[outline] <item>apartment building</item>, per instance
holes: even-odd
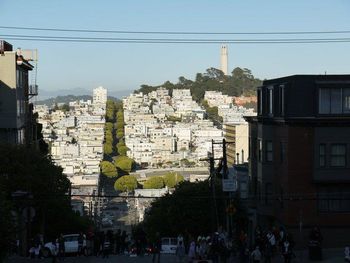
[[[350,75],[297,75],[264,81],[263,86],[258,89],[258,115],[254,117],[245,117],[249,123],[249,144],[250,150],[249,171],[252,182],[252,194],[257,197],[257,217],[259,224],[270,225],[283,225],[297,237],[300,244],[305,244],[310,230],[313,226],[319,226],[324,236],[323,246],[327,247],[348,245],[350,213],[350,153]]]
[[[248,134],[249,128],[247,122],[237,123],[224,123],[223,128],[225,140],[228,142],[226,147],[227,161],[228,165],[231,166],[234,164],[244,163],[248,161],[249,153],[249,141]]]
[[[33,70],[34,66],[30,64],[28,60],[32,58],[23,55],[21,49],[14,51],[12,45],[4,41],[0,41],[0,103],[1,107],[0,114],[0,142],[16,144],[32,144],[36,139],[36,127],[32,113],[33,106],[30,102],[30,98],[37,95],[37,86],[33,84],[29,83],[29,72]]]

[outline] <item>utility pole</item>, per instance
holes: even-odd
[[[213,209],[214,211],[212,213],[215,218],[215,225],[218,230],[219,226],[219,222],[217,206],[216,194],[215,183],[216,175],[222,171],[220,170],[223,170],[223,174],[222,178],[224,179],[228,179],[228,169],[227,165],[226,146],[229,143],[235,143],[233,142],[227,142],[224,138],[222,142],[214,142],[214,140],[212,140],[212,151],[210,155],[209,154],[210,172],[210,181],[212,190],[213,200]],[[215,158],[214,155],[214,145],[217,144],[223,145],[223,157],[221,158]],[[227,197],[228,200],[225,200],[225,205],[227,208],[229,204],[231,199],[231,192],[228,192]],[[226,222],[226,227],[230,229],[230,219],[228,214],[227,213]],[[216,170],[215,168],[215,160],[220,160],[220,165]]]

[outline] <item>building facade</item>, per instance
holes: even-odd
[[[17,144],[32,143],[35,139],[36,132],[32,112],[33,106],[30,102],[29,99],[37,94],[37,86],[29,84],[29,72],[34,68],[22,54],[20,49],[13,51],[12,45],[4,41],[0,41],[0,125],[0,142],[6,143]]]
[[[251,190],[256,199],[257,223],[267,226],[278,225],[285,226],[302,243],[308,240],[309,231],[314,226],[319,226],[324,236],[324,247],[341,246],[346,244],[346,238],[350,232],[348,225],[350,218],[350,119],[350,75],[296,75],[282,78],[264,81],[263,86],[258,89],[258,115],[254,117],[245,117],[249,123],[249,144],[250,150],[249,171],[252,184]]]

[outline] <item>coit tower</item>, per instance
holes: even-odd
[[[220,68],[222,72],[226,75],[228,75],[228,49],[227,45],[222,45],[221,48],[221,54],[220,58],[221,68]]]

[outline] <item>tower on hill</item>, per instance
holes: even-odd
[[[220,68],[222,72],[226,75],[228,75],[228,49],[227,45],[222,45],[221,47],[220,64],[221,67]]]

